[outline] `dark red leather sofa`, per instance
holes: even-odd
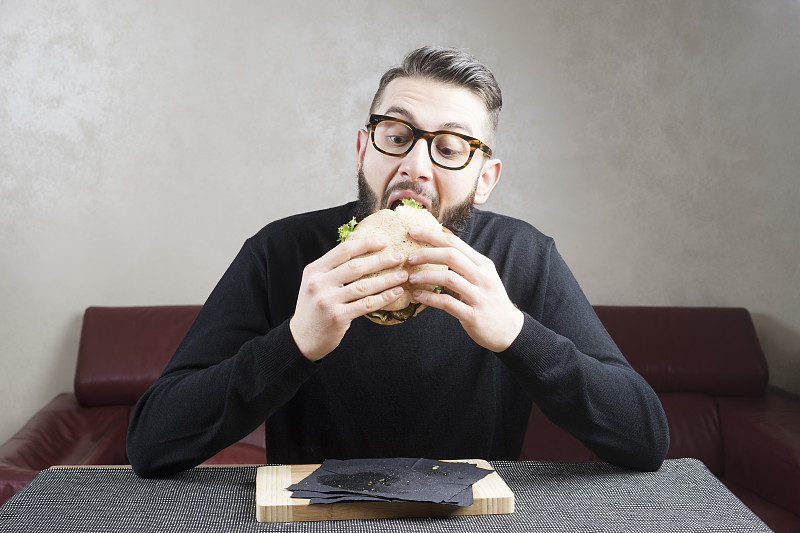
[[[687,457],[698,458],[775,531],[800,531],[800,398],[767,386],[768,371],[750,315],[744,308],[595,306],[598,315],[632,365],[649,381],[660,397],[668,417],[671,435],[670,458]],[[127,464],[125,437],[128,420],[136,400],[160,373],[199,310],[199,306],[152,306],[148,307],[89,307],[84,316],[73,393],[60,394],[33,416],[21,430],[0,448],[0,503],[6,501],[41,470],[57,464]],[[552,424],[534,407],[520,460],[587,461],[598,460],[583,445]],[[263,427],[209,460],[206,464],[257,464],[265,462]]]
[[[800,398],[768,385],[768,369],[749,312],[742,308],[595,306],[595,310],[608,331],[630,363],[651,385],[658,394],[667,415],[671,441],[667,458],[689,457],[698,459],[771,528],[780,532],[800,532]],[[573,437],[550,422],[534,406],[520,460],[590,461],[598,459]]]
[[[41,409],[8,441],[0,447],[0,505],[34,478],[40,470],[55,465],[123,465],[129,463],[124,445],[129,418],[138,399],[160,374],[198,313],[200,306],[146,306],[142,307],[89,307],[84,314],[73,393],[61,393]],[[260,464],[265,462],[264,430],[262,426],[240,442],[229,447],[210,459],[206,464]]]

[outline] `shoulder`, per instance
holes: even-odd
[[[267,224],[245,242],[243,251],[255,258],[262,263],[270,262],[291,263],[298,262],[303,265],[310,263],[323,255],[337,244],[338,227],[350,220],[355,212],[355,203],[351,202],[340,206],[298,214],[273,221]]]
[[[331,246],[335,245],[338,227],[348,222],[355,212],[355,201],[346,204],[334,207],[297,214],[273,221],[265,225],[262,229],[248,240],[252,242],[280,242],[286,240],[296,242],[308,239],[324,242],[330,241]]]
[[[517,247],[522,247],[526,249],[549,250],[554,246],[554,240],[540,231],[530,223],[513,217],[479,209],[473,209],[473,213],[464,234],[464,238],[472,247],[484,249],[490,252],[495,249],[500,250],[510,251]]]
[[[355,211],[355,203],[351,202],[346,204],[334,207],[297,214],[268,223],[258,234],[267,234],[279,232],[296,231],[321,230],[329,233],[335,237],[339,226],[347,222]]]

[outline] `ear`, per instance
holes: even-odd
[[[356,148],[357,152],[356,163],[356,174],[358,174],[359,168],[363,159],[364,154],[367,146],[369,142],[369,135],[367,130],[363,129],[358,130],[357,137]]]
[[[476,205],[484,204],[488,199],[493,189],[499,181],[502,165],[500,159],[490,159],[484,163],[480,176],[479,175],[473,203]]]

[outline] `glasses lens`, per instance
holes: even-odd
[[[459,169],[466,165],[470,158],[472,151],[469,142],[456,135],[446,133],[442,133],[435,136],[430,145],[430,154],[434,163],[442,167],[450,169]],[[410,151],[415,139],[413,129],[401,122],[384,119],[373,127],[373,138],[375,145],[380,151],[392,155],[402,155]]]
[[[384,120],[375,126],[373,134],[376,146],[381,150],[391,154],[401,154],[408,150],[414,139],[412,130],[404,124],[399,122],[388,120]]]
[[[465,140],[457,136],[448,134],[440,134],[433,138],[431,149],[431,154],[433,161],[447,168],[457,168],[462,166],[468,161],[471,151],[469,143]]]

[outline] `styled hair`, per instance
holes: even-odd
[[[374,113],[383,96],[386,86],[396,78],[423,78],[468,89],[481,98],[489,116],[490,133],[493,138],[497,128],[502,102],[501,90],[492,72],[474,57],[464,51],[453,48],[424,46],[409,53],[400,65],[387,70],[381,78],[370,108],[370,113]]]

